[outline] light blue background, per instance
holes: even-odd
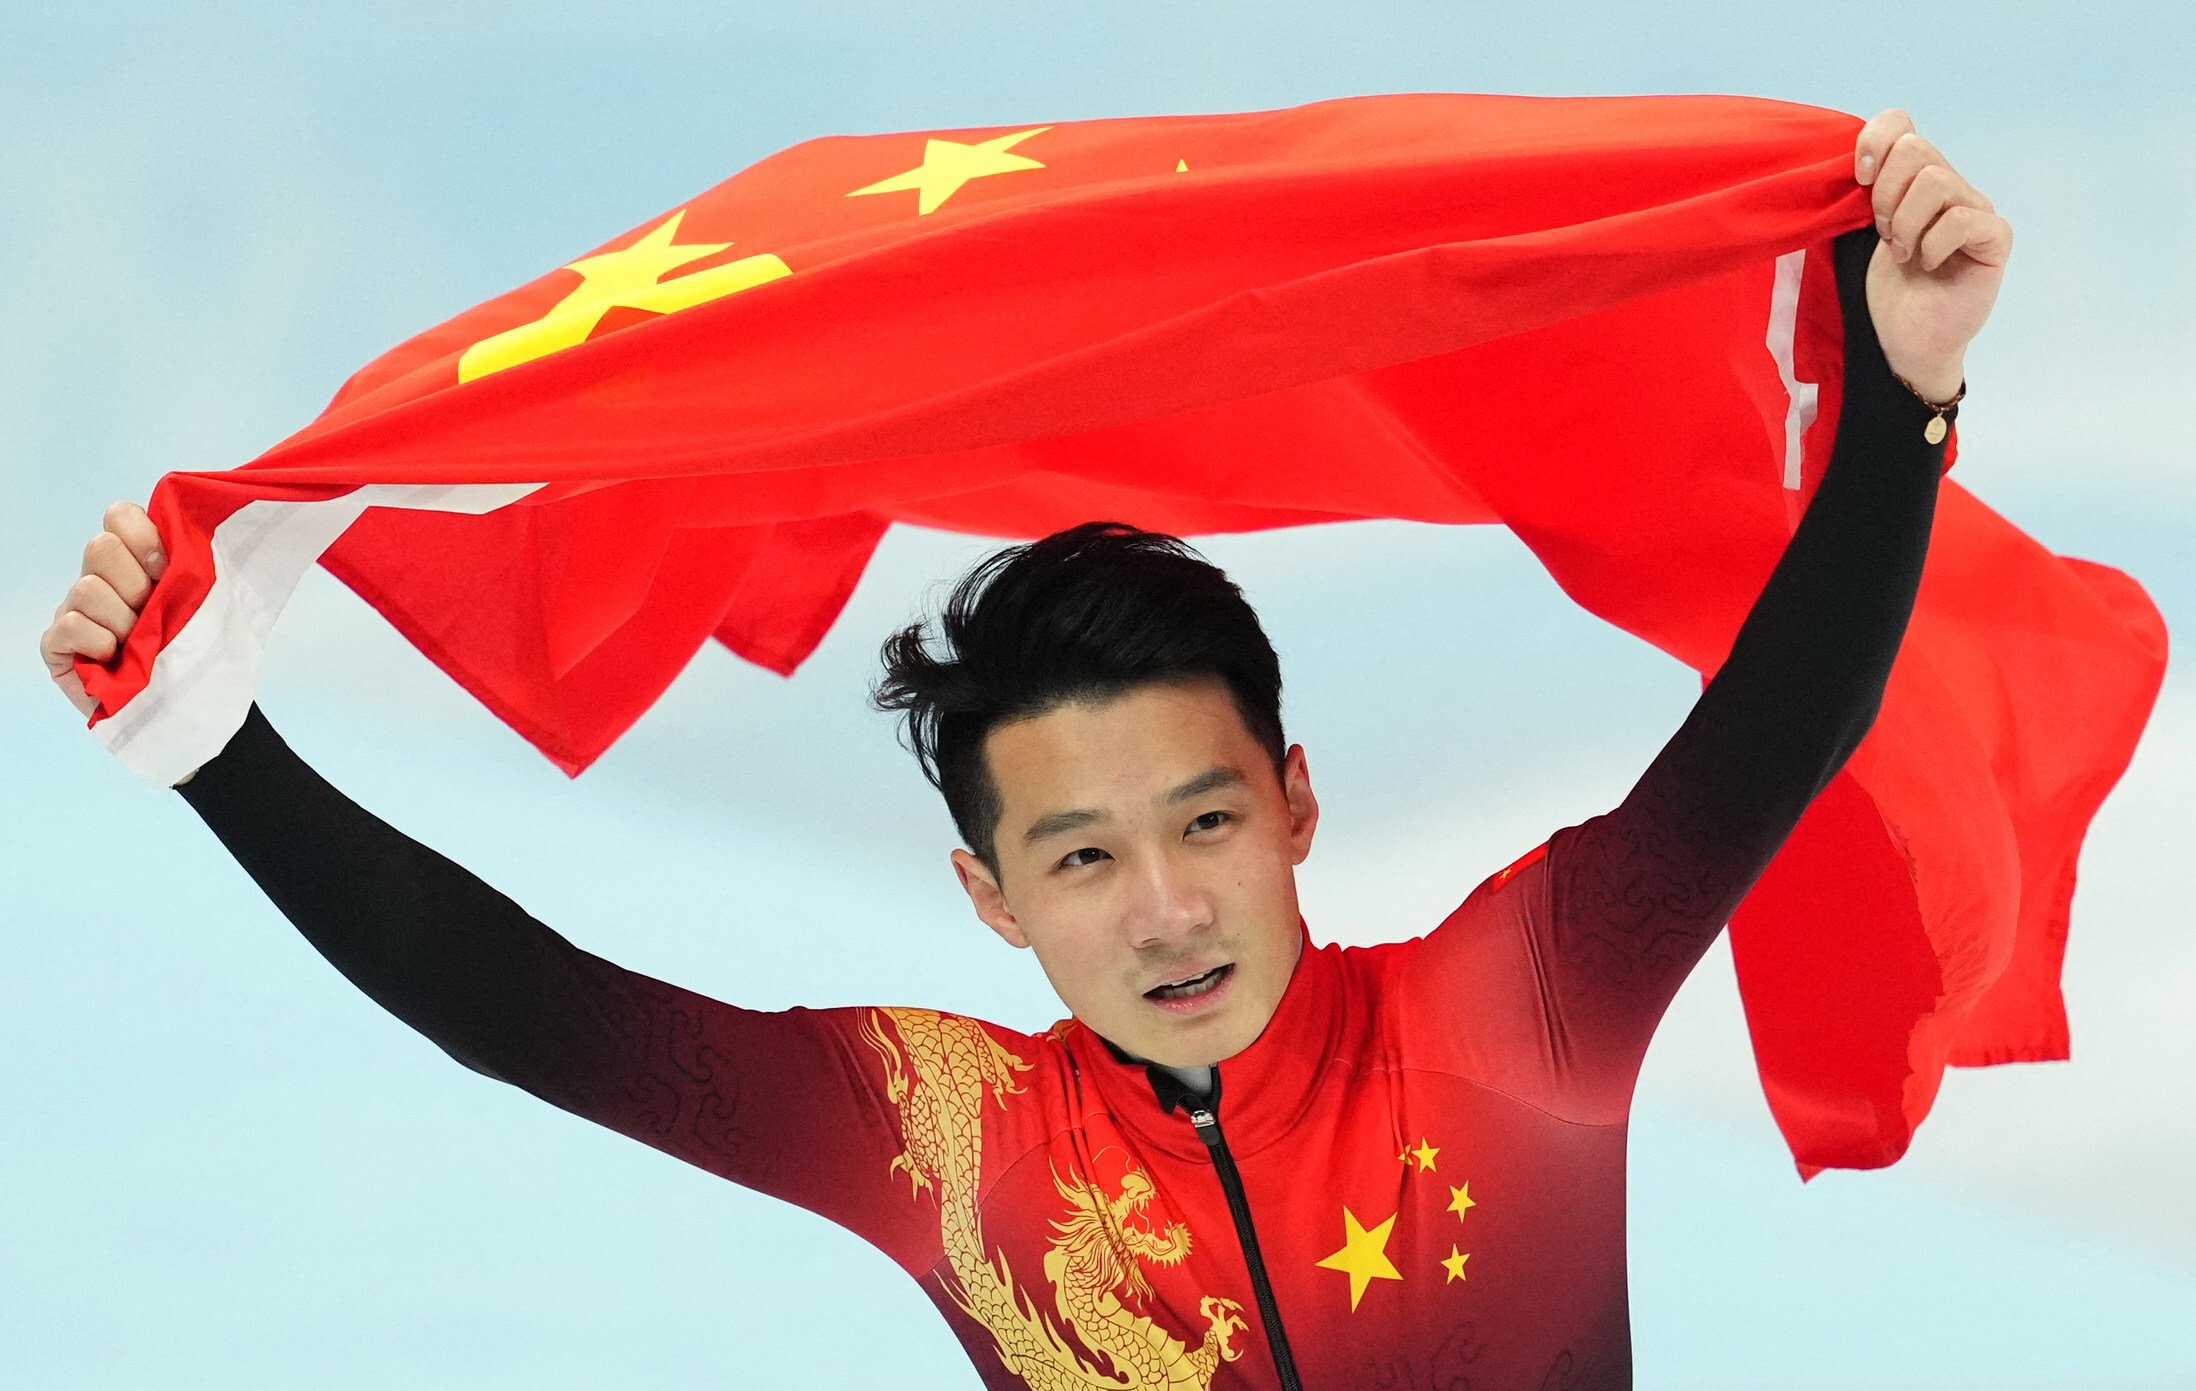
[[[2195,490],[2185,438],[2196,283],[2196,113],[2185,91],[2196,26],[2181,5],[1315,5],[1255,5],[684,7],[653,3],[17,7],[0,19],[0,624],[14,657],[0,664],[0,1194],[0,1385],[46,1388],[975,1386],[965,1357],[915,1286],[853,1237],[469,1074],[353,991],[274,913],[180,801],[114,766],[46,683],[32,650],[108,501],[144,497],[161,471],[235,465],[312,417],[346,374],[404,336],[560,263],[782,146],[816,134],[1263,108],[1361,92],[1743,93],[1872,112],[1900,104],[2017,228],[2000,307],[1971,352],[1960,476],[2048,545],[2135,572],[2182,632],[2196,615]],[[1641,1387],[2196,1387],[2196,1048],[2190,809],[2196,806],[2196,694],[2179,674],[2086,849],[2067,973],[2075,1060],[1954,1075],[1909,1157],[1890,1170],[1796,1182],[1754,1081],[1725,950],[1689,983],[1649,1058],[1634,1121],[1631,1266]],[[278,629],[263,704],[299,750],[356,798],[492,881],[578,942],[635,968],[750,1005],[920,1003],[1039,1028],[1062,1013],[1034,963],[981,928],[951,880],[945,812],[862,694],[881,638],[990,543],[898,530],[811,664],[785,682],[711,649],[593,771],[569,782],[426,664],[340,586],[316,571]],[[1315,936],[1367,942],[1423,933],[1475,882],[1553,828],[1611,804],[1685,712],[1690,674],[1569,605],[1506,532],[1369,524],[1213,540],[1205,549],[1244,583],[1284,654],[1289,735],[1307,745],[1326,820],[1301,884]]]

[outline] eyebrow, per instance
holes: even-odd
[[[1054,812],[1039,818],[1029,827],[1024,836],[1024,847],[1032,847],[1052,837],[1108,819],[1104,812],[1086,808]],[[1167,794],[1163,803],[1170,805],[1196,798],[1217,790],[1245,785],[1246,779],[1242,771],[1232,766],[1221,765],[1209,768],[1186,781]]]

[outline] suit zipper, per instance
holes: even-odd
[[[1284,1391],[1302,1391],[1302,1384],[1281,1321],[1277,1302],[1271,1288],[1237,1167],[1227,1146],[1217,1115],[1217,1085],[1210,1107],[1192,1103],[1186,1107],[1194,1127],[1213,1159],[1247,1263],[1272,1355]]]

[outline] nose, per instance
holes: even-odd
[[[1214,917],[1212,900],[1200,882],[1169,854],[1147,856],[1135,880],[1135,897],[1128,916],[1129,942],[1136,949],[1162,952],[1185,945],[1210,928]]]

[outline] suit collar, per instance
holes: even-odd
[[[1324,1061],[1335,1054],[1342,1030],[1339,947],[1315,948],[1300,914],[1300,951],[1289,982],[1267,1025],[1248,1047],[1217,1064],[1214,1104],[1231,1152],[1240,1159],[1284,1138],[1309,1108]],[[1118,1124],[1141,1141],[1190,1161],[1209,1161],[1209,1154],[1189,1119],[1189,1109],[1206,1101],[1163,1067],[1141,1061],[1077,1021],[1069,1019],[1061,1031],[1079,1071],[1094,1086]]]

